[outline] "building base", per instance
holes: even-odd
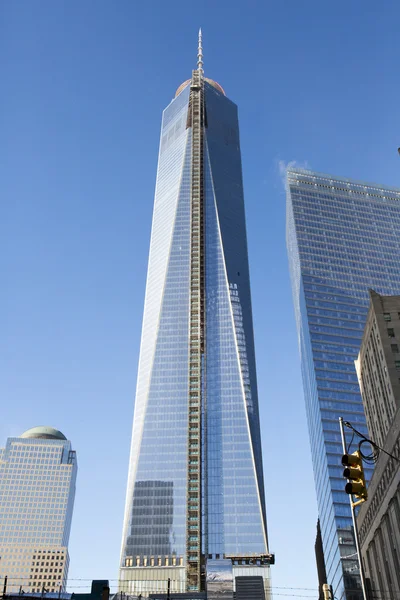
[[[157,600],[175,599],[186,600],[271,600],[271,590],[270,569],[269,565],[245,564],[232,564],[232,559],[220,559],[216,560],[207,560],[206,567],[206,592],[186,591],[186,570],[185,566],[141,567],[123,567],[120,572],[121,579],[119,591],[130,597],[130,600],[142,599]]]

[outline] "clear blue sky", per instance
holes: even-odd
[[[79,465],[77,492],[70,547],[70,578],[117,578],[157,156],[161,112],[195,65],[198,26],[203,26],[205,73],[222,84],[230,98],[239,105],[261,411],[270,545],[277,561],[272,573],[274,587],[316,587],[314,544],[317,515],[285,243],[285,196],[278,165],[294,160],[315,170],[393,185],[400,185],[399,37],[400,5],[399,1],[300,1],[164,0],[140,2],[136,0],[3,0],[0,4],[0,276],[0,393],[1,403],[0,442],[38,424],[61,428],[77,450]]]

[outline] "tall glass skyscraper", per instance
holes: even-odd
[[[0,578],[8,577],[7,592],[18,591],[20,587],[26,592],[42,592],[43,588],[49,592],[65,591],[69,564],[68,546],[74,501],[77,469],[76,455],[70,443],[61,432],[50,427],[35,427],[23,433],[20,437],[8,438],[6,446],[0,450]]]
[[[122,591],[144,594],[167,589],[167,579],[171,578],[171,591],[191,591],[193,598],[206,587],[206,579],[234,585],[235,577],[255,574],[267,579],[269,568],[253,332],[237,108],[226,96],[221,86],[203,75],[200,33],[198,67],[178,89],[174,98],[163,114],[134,418],[122,546],[120,578]]]
[[[354,424],[357,429],[367,434],[365,419],[354,363],[358,355],[369,304],[369,287],[386,295],[400,294],[400,190],[387,188],[290,167],[287,172],[287,243],[300,351],[302,374],[324,553],[328,582],[333,586],[335,598],[357,600],[362,597],[360,591],[359,569],[352,533],[352,523],[348,497],[344,492],[341,461],[342,451],[338,421],[339,415]]]

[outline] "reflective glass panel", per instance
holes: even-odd
[[[342,473],[340,437],[338,419],[340,415],[354,424],[360,431],[367,433],[363,408],[353,362],[357,358],[369,304],[368,288],[372,288],[381,294],[400,294],[400,191],[297,169],[289,169],[287,177],[287,241],[295,310],[299,339],[303,381],[325,560],[329,585],[333,585],[336,597],[342,598],[346,590],[360,590],[357,562],[349,560],[344,564],[340,557],[342,552],[348,553],[348,533],[351,529],[351,517],[348,498],[337,482]]]

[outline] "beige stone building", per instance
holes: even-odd
[[[7,577],[7,592],[15,592],[21,588],[25,592],[40,592],[44,589],[49,592],[65,591],[69,564],[68,545],[75,492],[75,484],[77,468],[75,452],[71,448],[71,444],[61,432],[49,427],[36,427],[15,438],[8,438],[6,446],[0,450],[0,585],[4,584],[5,577]]]
[[[394,458],[380,451],[368,489],[368,500],[362,505],[357,518],[362,558],[372,597],[392,599],[399,598],[400,582],[400,391],[400,296],[382,296],[370,290],[371,301],[359,356],[355,363],[365,410],[370,438]]]

